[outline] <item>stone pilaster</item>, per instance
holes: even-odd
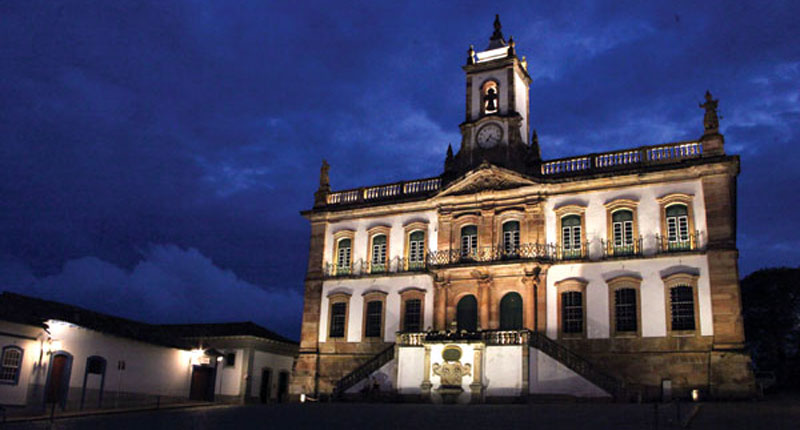
[[[484,346],[483,344],[474,344],[473,369],[473,380],[470,385],[471,397],[471,403],[483,403],[483,392],[482,375],[483,369],[482,362]]]
[[[431,349],[430,345],[424,345],[424,358],[423,381],[420,387],[423,401],[429,401],[431,397],[432,384],[430,380],[431,368],[431,361],[430,357],[431,353]]]
[[[303,316],[302,321],[299,354],[294,369],[289,389],[290,396],[293,400],[297,400],[301,394],[318,395],[319,391],[319,353],[318,346],[320,310],[322,298],[322,285],[324,249],[326,224],[318,221],[312,221],[310,247],[304,297]]]

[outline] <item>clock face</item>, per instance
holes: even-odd
[[[476,137],[476,141],[479,146],[483,148],[490,148],[494,146],[500,142],[503,134],[502,128],[498,125],[493,123],[490,123],[481,128],[478,132]]]

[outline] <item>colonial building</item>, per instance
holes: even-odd
[[[529,111],[530,75],[525,57],[519,58],[513,38],[505,40],[498,18],[487,49],[478,53],[470,46],[463,69],[466,76],[466,107],[459,152],[448,148],[442,173],[435,177],[334,192],[330,189],[327,162],[323,166],[313,208],[302,213],[312,224],[300,352],[291,387],[292,394],[335,395],[377,390],[420,400],[476,402],[544,395],[653,399],[698,390],[701,396],[742,397],[753,392],[753,380],[744,346],[736,247],[736,181],[739,170],[739,156],[726,154],[716,112],[717,103],[708,92],[701,106],[705,113],[700,139],[542,161],[536,131],[532,132]]]
[[[103,314],[70,305],[5,292],[0,295],[0,410],[10,415],[38,414],[48,407],[59,411],[152,406],[191,401],[266,402],[285,398],[290,373],[297,350],[297,344],[253,323],[153,325]]]

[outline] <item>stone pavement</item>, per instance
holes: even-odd
[[[707,429],[719,428],[728,430],[765,428],[771,430],[800,429],[800,402],[795,398],[771,401],[702,404],[695,415],[691,414],[696,405],[683,403],[679,417],[674,404],[656,406],[652,404],[574,403],[516,405],[480,405],[364,404],[355,403],[323,404],[295,404],[198,408],[179,410],[143,412],[56,420],[52,425],[45,421],[0,425],[0,429],[111,429],[115,430],[138,429],[274,429],[349,429],[370,428],[393,429],[415,429],[478,428],[492,430],[505,428],[546,429],[657,429],[661,430],[682,428]],[[690,415],[694,417],[684,428]],[[656,425],[656,409],[659,419]]]

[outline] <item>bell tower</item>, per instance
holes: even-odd
[[[525,58],[519,59],[516,54],[515,42],[511,36],[507,42],[503,34],[499,16],[495,15],[494,30],[484,51],[476,52],[473,46],[469,47],[466,64],[462,67],[466,74],[466,111],[465,120],[460,126],[462,135],[461,146],[455,157],[448,156],[445,166],[445,176],[457,176],[481,164],[484,160],[497,165],[525,173],[538,161],[538,148],[532,149],[530,134],[529,107],[529,87],[531,82]]]

